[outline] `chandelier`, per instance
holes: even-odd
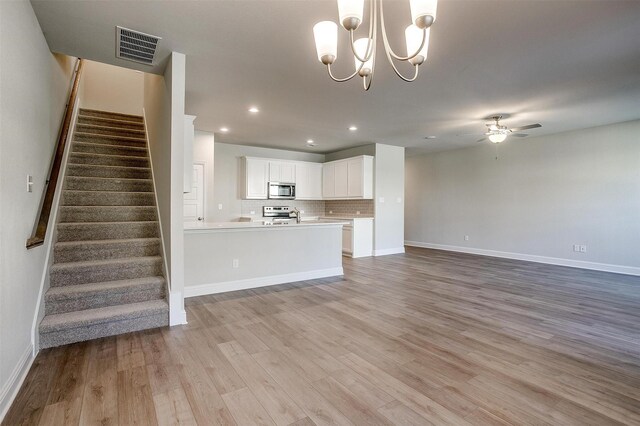
[[[340,22],[343,28],[349,32],[349,38],[355,66],[355,71],[349,76],[342,78],[335,77],[330,66],[337,60],[337,49],[338,25],[332,21],[326,21],[318,22],[313,28],[318,60],[326,66],[330,77],[337,82],[344,82],[352,79],[357,75],[362,77],[364,91],[369,90],[373,79],[376,59],[376,52],[378,29],[378,12],[380,17],[380,24],[385,54],[395,73],[404,81],[411,82],[417,78],[420,65],[426,60],[428,51],[430,28],[436,18],[437,0],[410,0],[410,6],[412,22],[405,30],[405,37],[407,56],[398,55],[391,47],[388,40],[385,24],[383,0],[370,0],[370,14],[368,36],[355,40],[355,32],[363,22],[364,8],[364,0],[338,0],[338,9]],[[402,62],[409,62],[414,68],[413,76],[405,77],[397,68],[394,60]]]

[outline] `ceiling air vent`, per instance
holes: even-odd
[[[117,26],[116,29],[116,39],[117,43],[116,52],[116,57],[148,65],[152,65],[154,61],[157,45],[161,38],[156,36],[151,35]]]

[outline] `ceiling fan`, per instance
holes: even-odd
[[[509,129],[505,126],[500,124],[500,120],[502,119],[502,115],[496,115],[489,118],[495,122],[486,124],[487,128],[487,132],[483,134],[487,137],[480,138],[477,142],[481,142],[488,139],[493,143],[497,144],[504,141],[509,135],[516,137],[524,137],[528,136],[527,134],[517,133],[529,129],[539,128],[543,126],[538,123],[517,127]]]

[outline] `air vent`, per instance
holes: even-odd
[[[157,45],[162,38],[155,36],[117,26],[116,29],[116,39],[117,43],[116,52],[116,57],[148,65],[152,65],[154,61]]]

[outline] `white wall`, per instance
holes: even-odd
[[[0,392],[0,422],[32,357],[32,328],[46,255],[45,251],[51,232],[43,246],[29,250],[25,248],[26,239],[31,235],[38,211],[69,91],[75,58],[51,54],[29,1],[1,1],[0,6]],[[26,174],[34,175],[33,193],[26,192]]]
[[[184,281],[183,194],[184,164],[184,115],[186,63],[184,54],[173,52],[163,76],[144,74],[144,112],[146,121],[153,172],[164,251],[170,286],[170,321],[172,325],[184,322],[184,308],[182,294]]]
[[[325,155],[310,153],[230,144],[215,143],[214,190],[214,213],[208,217],[209,222],[225,222],[238,219],[242,213],[242,204],[240,184],[241,180],[240,169],[240,157],[247,156],[316,162],[324,162]],[[222,203],[223,209],[218,211],[217,205]]]
[[[204,163],[204,181],[205,186],[204,197],[204,215],[205,221],[209,221],[209,218],[213,215],[215,210],[214,177],[214,133],[201,131],[196,130],[193,149],[193,159],[194,163]]]
[[[404,173],[405,159],[404,148],[391,145],[375,144],[374,183],[375,192],[374,249],[375,255],[391,254],[404,252]]]
[[[406,169],[406,240],[437,245],[451,246],[455,249],[476,249],[548,257],[547,261],[563,260],[640,268],[638,244],[640,240],[640,120],[547,136],[508,140],[499,146],[499,159],[495,160],[494,146],[486,144],[464,149],[408,158]],[[587,245],[587,253],[573,252],[573,244]],[[602,268],[602,265],[577,265]],[[469,235],[469,241],[464,241],[464,235]]]
[[[85,108],[137,115],[141,115],[144,101],[144,74],[141,72],[92,61],[85,61],[82,81],[81,79],[82,91],[81,106]]]

